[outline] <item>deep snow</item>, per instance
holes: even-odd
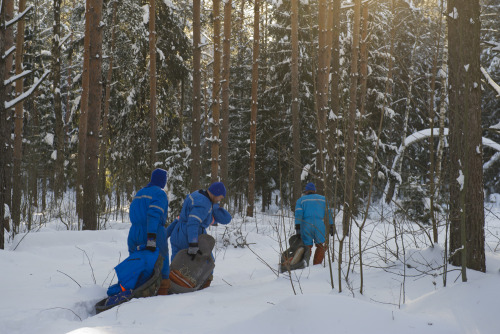
[[[315,266],[293,272],[291,281],[287,274],[276,275],[283,232],[292,233],[292,220],[277,213],[248,218],[236,217],[228,227],[212,227],[209,232],[217,239],[214,280],[210,288],[195,293],[136,299],[98,315],[93,314],[93,305],[105,296],[107,287],[116,280],[112,268],[127,256],[126,239],[130,223],[112,220],[105,231],[65,231],[66,227],[55,221],[32,233],[18,235],[0,254],[0,333],[29,333],[46,334],[69,333],[190,333],[338,333],[467,333],[500,334],[500,325],[497,319],[500,302],[500,217],[500,206],[486,205],[487,273],[468,271],[468,283],[462,283],[457,268],[449,268],[447,287],[442,286],[442,246],[429,247],[423,234],[406,238],[404,257],[401,240],[398,245],[401,254],[399,262],[389,252],[397,246],[394,239],[384,240],[391,236],[393,227],[380,218],[380,209],[373,211],[363,234],[364,259],[364,295],[359,294],[359,262],[351,265],[347,282],[342,283],[342,294],[338,289],[337,261],[333,263],[334,289],[330,285],[329,267]],[[356,250],[357,230],[352,229],[353,254]],[[406,223],[406,229],[419,229]],[[346,274],[348,266],[344,266],[342,276]],[[236,247],[245,242],[248,247]],[[339,215],[337,225],[341,223]]]

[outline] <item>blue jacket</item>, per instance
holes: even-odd
[[[326,201],[324,196],[317,194],[307,194],[299,198],[296,203],[295,212],[295,224],[301,226],[301,233],[303,240],[306,245],[310,245],[313,239],[318,243],[324,243],[325,227],[324,220],[326,209]],[[333,218],[331,214],[329,214],[329,224],[333,225]]]
[[[172,260],[178,251],[189,247],[189,243],[197,243],[199,234],[206,234],[206,228],[215,222],[223,224],[228,224],[232,218],[230,214],[224,209],[219,207],[219,204],[212,204],[207,192],[204,190],[199,190],[188,195],[185,200],[182,207],[181,212],[178,218],[168,226],[167,233],[167,237],[171,237],[170,242],[172,246]]]
[[[150,185],[140,190],[135,196],[130,206],[129,216],[132,224],[128,237],[128,245],[130,254],[138,250],[141,245],[145,245],[147,241],[147,234],[150,233],[156,234],[156,240],[157,246],[164,257],[168,259],[168,246],[166,238],[166,230],[164,226],[167,219],[168,211],[168,199],[164,190],[157,186]]]

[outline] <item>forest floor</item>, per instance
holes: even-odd
[[[448,266],[446,288],[443,283],[444,226],[440,228],[440,243],[433,246],[417,225],[407,222],[394,225],[391,212],[375,205],[362,232],[363,265],[363,294],[360,293],[361,275],[357,241],[359,230],[353,227],[341,271],[342,285],[339,293],[338,249],[334,249],[335,259],[330,270],[328,263],[294,271],[291,276],[277,273],[280,251],[286,247],[284,240],[294,231],[290,212],[282,214],[276,209],[252,218],[235,217],[229,226],[210,227],[209,233],[217,239],[215,253],[216,265],[212,287],[193,293],[136,299],[97,315],[93,312],[95,303],[105,297],[107,287],[116,281],[113,268],[128,255],[126,239],[130,225],[127,216],[108,219],[105,231],[67,231],[67,225],[57,220],[46,223],[36,232],[18,235],[0,253],[0,333],[34,333],[41,334],[76,333],[83,334],[174,333],[178,334],[229,333],[365,333],[467,333],[498,334],[500,326],[497,320],[500,297],[500,204],[488,203],[486,211],[486,247],[487,273],[467,271],[468,282],[462,282],[459,268]],[[341,215],[335,224],[341,226]]]

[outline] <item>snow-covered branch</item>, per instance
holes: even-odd
[[[10,78],[4,81],[4,85],[6,86],[19,79],[22,78],[27,75],[33,72],[31,71],[33,70],[26,70],[21,73],[17,75],[13,76]]]
[[[6,22],[5,27],[6,28],[7,28],[12,25],[16,23],[22,19],[28,12],[29,11],[33,8],[33,5],[30,5],[29,7],[25,9],[22,13],[20,13],[15,17],[11,20]]]
[[[491,88],[497,92],[497,96],[495,97],[500,97],[500,85],[497,84],[489,75],[486,70],[482,67],[481,66],[481,71],[488,84],[489,84]]]
[[[5,108],[8,109],[14,106],[29,97],[38,87],[48,75],[49,75],[50,71],[46,71],[38,81],[27,91],[20,95],[16,98],[10,101],[6,101],[5,104]]]
[[[15,48],[17,47],[13,46],[8,50],[6,51],[4,55],[2,55],[2,59],[5,59],[12,53],[17,49]]]
[[[59,49],[72,35],[72,33],[67,34],[62,40],[61,40],[59,44]]]

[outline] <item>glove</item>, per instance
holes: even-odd
[[[329,234],[332,236],[334,236],[334,226],[332,225],[330,225]]]
[[[146,250],[148,250],[154,252],[156,249],[156,234],[152,233],[148,233],[147,236]]]
[[[301,235],[300,228],[300,224],[296,224],[295,227],[296,231],[296,235],[300,235],[299,236]]]
[[[198,245],[198,243],[189,243],[189,247],[187,253],[187,254],[191,256],[191,261],[192,259],[193,261],[197,254],[202,255],[202,253],[199,248]]]

